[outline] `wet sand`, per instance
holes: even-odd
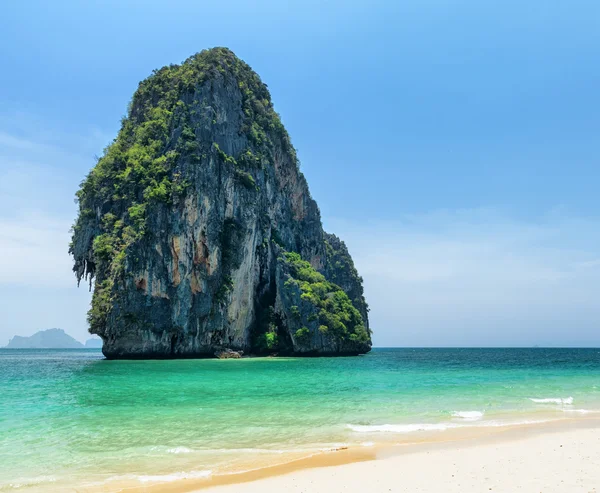
[[[391,455],[377,460],[301,470],[282,475],[239,484],[233,484],[202,489],[202,493],[257,493],[285,491],[289,493],[382,493],[386,492],[459,493],[501,492],[586,493],[600,491],[600,424],[584,423],[562,423],[558,425],[510,430],[481,439],[409,446],[403,451],[383,452]]]
[[[217,476],[205,479],[185,480],[167,484],[123,489],[124,492],[139,493],[262,493],[266,492],[347,493],[381,492],[464,493],[488,491],[550,493],[555,492],[578,493],[600,492],[600,418],[582,418],[508,427],[454,430],[439,434],[424,434],[415,436],[413,443],[343,449],[247,472]]]

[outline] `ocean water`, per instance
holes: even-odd
[[[123,485],[144,485],[246,470],[342,447],[356,447],[382,443],[404,443],[462,428],[483,428],[592,415],[600,410],[600,349],[378,349],[367,355],[353,358],[264,358],[233,360],[106,361],[99,350],[0,350],[0,491],[116,491]]]

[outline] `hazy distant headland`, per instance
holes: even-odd
[[[102,348],[103,342],[102,344],[102,339],[95,337],[96,338],[91,338],[86,341],[85,346],[87,348]]]
[[[11,349],[67,349],[90,348],[102,348],[102,341],[98,338],[93,338],[86,341],[85,345],[75,339],[63,331],[63,329],[55,328],[43,330],[37,332],[31,336],[14,336],[4,348]]]

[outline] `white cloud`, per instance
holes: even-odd
[[[54,287],[63,287],[74,286],[75,278],[71,271],[72,261],[68,253],[70,222],[40,213],[28,213],[12,219],[6,219],[0,218],[0,284],[9,285],[22,285]]]
[[[534,221],[518,220],[499,210],[480,209],[457,211],[438,211],[428,214],[400,218],[396,221],[356,225],[343,221],[328,221],[328,227],[345,240],[365,281],[367,300],[372,308],[371,317],[376,342],[381,345],[600,344],[600,263],[600,220],[570,217],[556,211]]]

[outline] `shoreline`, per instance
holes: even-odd
[[[9,378],[0,385],[8,425],[0,433],[4,452],[0,467],[0,491],[104,493],[133,492],[195,491],[229,483],[251,484],[280,477],[313,475],[312,470],[330,466],[327,471],[361,468],[399,454],[410,457],[431,442],[431,453],[451,442],[453,448],[480,437],[512,436],[519,438],[529,435],[528,429],[544,430],[564,429],[578,417],[579,426],[595,426],[589,418],[600,417],[599,352],[595,350],[533,352],[497,351],[492,357],[486,352],[471,349],[446,351],[376,351],[365,358],[252,358],[231,364],[194,360],[104,363],[87,350],[12,356],[3,352],[0,364]]]
[[[316,470],[323,474],[335,474],[335,470],[341,468],[351,468],[357,464],[368,463],[393,462],[405,457],[431,453],[444,454],[453,449],[470,450],[477,448],[508,444],[565,433],[580,433],[584,430],[598,431],[600,444],[600,417],[584,417],[583,416],[512,425],[456,428],[434,433],[422,432],[411,441],[396,443],[375,443],[371,446],[350,446],[316,453],[309,456],[251,470],[214,475],[205,478],[181,479],[167,483],[158,483],[150,485],[124,486],[117,491],[124,493],[188,493],[199,492],[230,493],[231,487],[245,491],[254,491],[252,485],[258,485],[268,481],[286,482],[286,478],[294,477],[295,484],[308,474],[312,475]]]

